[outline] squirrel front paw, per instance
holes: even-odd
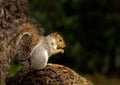
[[[63,54],[64,52],[63,48],[62,50],[61,48],[60,53]]]
[[[53,53],[56,54],[60,53],[63,54],[64,52],[64,50],[62,49],[58,49]]]

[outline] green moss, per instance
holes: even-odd
[[[10,68],[9,74],[8,77],[12,77],[23,67],[20,65],[16,64],[12,64]]]

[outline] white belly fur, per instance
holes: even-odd
[[[48,54],[47,50],[38,46],[37,48],[36,46],[36,48],[32,54],[30,59],[31,63],[31,68],[35,70],[43,69],[47,64],[48,60]]]

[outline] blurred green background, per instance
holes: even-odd
[[[37,20],[42,26],[44,30],[44,35],[57,31],[58,32],[63,36],[66,42],[67,46],[65,49],[65,54],[63,55],[58,55],[52,56],[49,60],[50,63],[55,63],[64,65],[69,67],[73,69],[82,75],[84,75],[92,80],[97,84],[95,85],[120,85],[120,83],[118,83],[117,78],[119,81],[120,73],[120,0],[30,0],[29,3],[30,10],[31,12],[31,16]],[[113,84],[108,82],[110,82],[110,81],[115,83]]]

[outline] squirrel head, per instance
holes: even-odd
[[[62,48],[66,47],[65,41],[63,39],[61,35],[60,35],[56,32],[54,32],[53,35],[55,39],[57,44],[57,48],[60,49],[58,48]]]

